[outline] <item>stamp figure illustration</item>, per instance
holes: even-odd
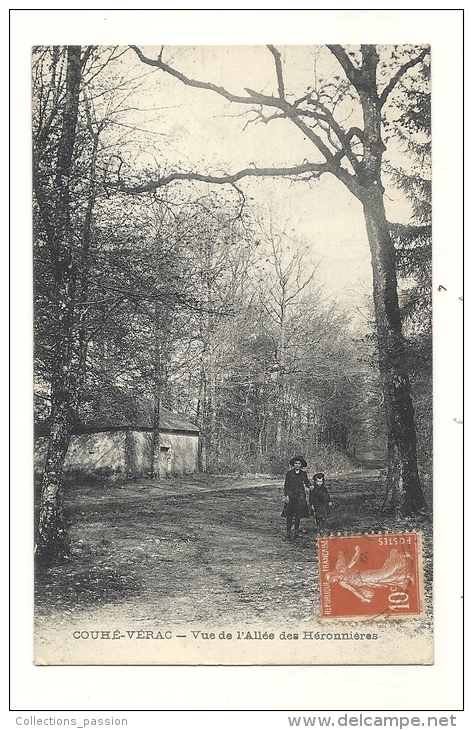
[[[422,610],[419,563],[419,536],[415,533],[399,534],[325,537],[318,540],[320,587],[320,618],[385,617],[401,618],[420,615]]]

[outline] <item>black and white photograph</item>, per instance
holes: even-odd
[[[155,44],[140,44],[136,33],[125,43],[40,43],[31,47],[33,413],[34,663],[38,665],[428,666],[434,664],[436,552],[434,548],[435,487],[434,406],[435,302],[449,297],[460,317],[463,293],[432,273],[435,171],[432,167],[433,49],[427,34],[419,33],[419,42],[375,42],[307,43],[161,43],[158,31]]]

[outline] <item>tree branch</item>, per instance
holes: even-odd
[[[130,192],[147,192],[163,186],[174,180],[200,181],[215,184],[233,183],[246,176],[289,176],[305,174],[320,175],[324,172],[331,172],[353,192],[356,187],[356,181],[351,174],[340,165],[340,152],[334,155],[320,136],[301,118],[299,109],[280,97],[268,96],[247,88],[247,96],[234,95],[222,87],[209,82],[199,81],[188,77],[162,61],[162,48],[157,59],[147,58],[137,46],[130,46],[142,62],[157,68],[169,74],[188,86],[209,90],[232,102],[250,105],[258,104],[278,109],[309,139],[324,157],[325,163],[306,163],[290,168],[253,168],[243,170],[233,175],[224,176],[202,175],[195,173],[174,173],[157,181],[129,188],[122,186],[122,190]],[[278,51],[273,49],[278,77],[279,93],[283,92],[282,79],[282,68]],[[358,73],[341,46],[334,46],[334,54],[340,53],[346,60],[347,68],[357,75]]]
[[[348,55],[342,46],[338,44],[327,44],[327,47],[339,62],[345,72],[346,76],[353,84],[357,89],[356,82],[360,72],[356,69],[353,65]]]
[[[409,69],[421,62],[427,54],[430,48],[425,48],[418,56],[411,59],[402,66],[392,78],[381,94],[380,99],[381,108],[386,102],[389,95],[399,81]]]
[[[137,46],[130,46],[135,52],[142,62],[160,69],[173,76],[188,86],[212,91],[229,101],[249,105],[259,104],[279,109],[308,137],[322,154],[327,162],[335,166],[338,161],[320,137],[298,117],[298,110],[283,98],[265,95],[248,88],[244,89],[249,96],[240,96],[232,94],[222,87],[209,82],[204,82],[189,78],[183,74],[162,61],[161,55],[156,59],[151,59],[145,56]]]
[[[283,76],[281,60],[281,55],[279,51],[272,45],[267,45],[268,48],[274,56],[278,85],[279,99],[285,99],[285,94]]]
[[[352,130],[347,134],[345,134],[332,113],[321,101],[308,99],[308,103],[320,110],[320,113],[314,111],[314,117],[322,121],[324,121],[335,134],[341,146],[342,150],[351,164],[355,172],[359,172],[360,168],[359,162],[351,149],[350,142],[351,138],[349,134]],[[307,111],[308,116],[312,114]]]
[[[298,289],[291,295],[286,298],[286,306],[290,302],[304,290],[313,279],[316,272],[316,268],[314,268],[307,280],[301,283],[297,282]]]
[[[158,59],[153,59],[146,57],[138,47],[133,45],[129,47],[134,50],[140,60],[148,65],[158,68],[176,78],[186,85],[191,87],[209,90],[223,97],[229,101],[246,104],[254,104],[256,99],[267,105],[278,106],[280,101],[275,97],[268,96],[247,90],[249,96],[241,96],[235,95],[228,91],[223,87],[207,82],[191,79],[162,61],[162,48],[161,50]]]
[[[363,144],[364,140],[364,134],[362,130],[360,128],[356,127],[351,127],[346,134],[346,138],[349,142],[354,137],[358,137],[358,138]]]
[[[109,187],[117,188],[124,192],[137,194],[142,193],[151,192],[168,184],[177,180],[184,181],[195,181],[213,184],[229,184],[234,185],[239,180],[245,177],[287,177],[304,175],[317,176],[332,170],[326,163],[312,163],[306,162],[299,165],[287,168],[246,168],[235,173],[221,176],[203,174],[190,172],[191,173],[177,172],[171,173],[156,180],[134,186],[125,185],[122,181],[116,184],[108,183]]]

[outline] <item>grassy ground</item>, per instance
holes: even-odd
[[[302,622],[313,618],[318,601],[316,553],[316,530],[313,518],[301,521],[305,532],[301,540],[290,543],[284,542],[285,520],[280,517],[282,506],[282,480],[266,476],[226,477],[198,475],[192,477],[102,485],[75,484],[68,487],[66,501],[73,557],[66,563],[38,574],[36,582],[36,610],[38,620],[63,622],[72,615],[88,615],[99,610],[112,610],[113,614],[145,621],[157,618],[174,625],[189,621],[272,621],[282,617]],[[429,525],[410,520],[397,520],[381,516],[383,489],[378,470],[359,471],[331,478],[327,483],[335,503],[325,533],[393,532],[420,529],[424,531],[427,609],[430,615],[431,557],[431,531]]]

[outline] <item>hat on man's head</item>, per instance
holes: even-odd
[[[313,480],[320,479],[324,480],[324,473],[321,472],[313,474]]]
[[[298,461],[300,462],[303,468],[307,467],[307,463],[303,456],[297,455],[299,456],[295,456],[289,461],[289,465],[294,466],[295,462]]]

